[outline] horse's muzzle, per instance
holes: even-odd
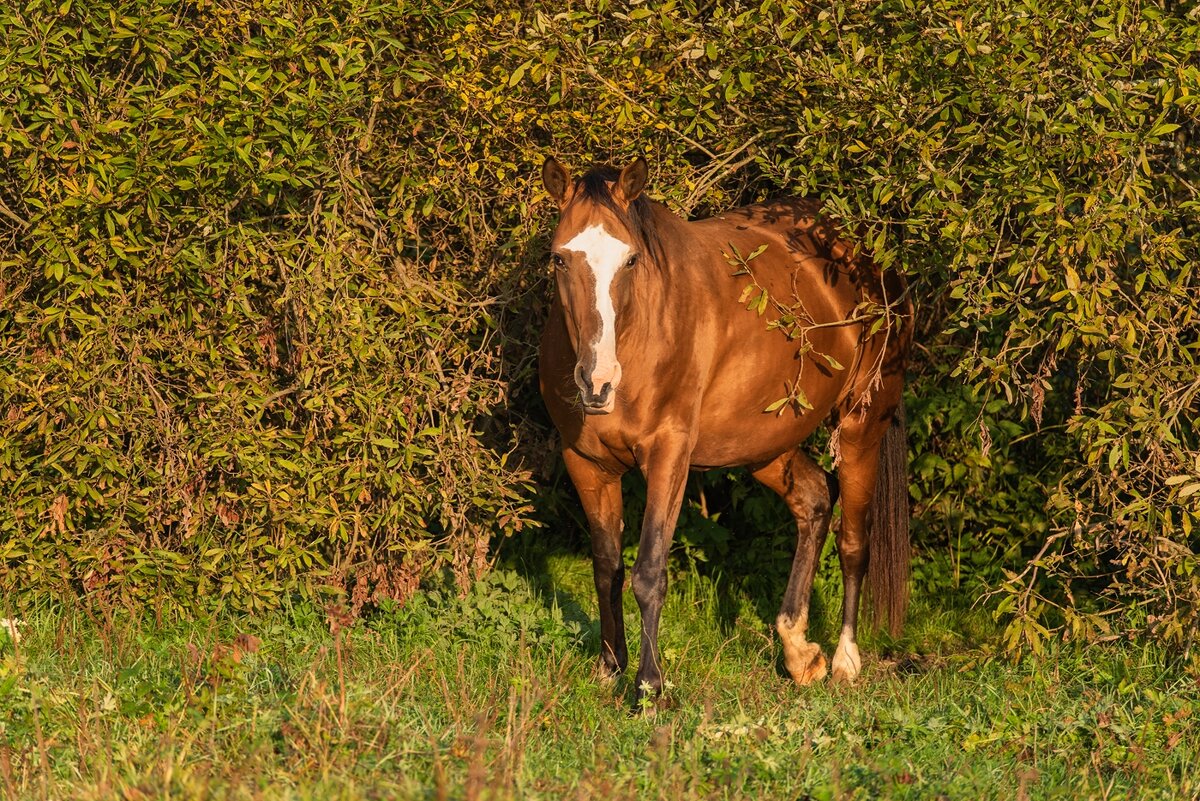
[[[580,400],[585,413],[597,415],[611,413],[615,406],[616,387],[621,377],[621,370],[619,364],[603,378],[599,378],[594,371],[589,371],[581,364],[576,367],[574,373],[575,381],[580,393]]]
[[[608,414],[614,409],[615,394],[611,382],[605,382],[597,395],[585,390],[581,391],[581,401],[586,414]]]

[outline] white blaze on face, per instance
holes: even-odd
[[[602,388],[606,382],[611,382],[614,390],[620,374],[620,366],[616,357],[615,309],[611,292],[613,280],[631,253],[630,244],[613,236],[600,225],[591,225],[563,245],[563,249],[581,253],[594,278],[596,309],[601,322],[597,337],[589,344],[594,348],[596,361],[591,380],[593,392]]]

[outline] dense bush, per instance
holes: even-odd
[[[7,491],[0,531],[6,585],[185,597],[220,595],[241,604],[268,603],[300,576],[354,581],[359,603],[372,593],[404,597],[429,570],[448,566],[465,586],[486,566],[489,535],[521,527],[526,513],[526,473],[506,466],[507,445],[485,426],[506,393],[492,297],[479,288],[497,262],[422,248],[418,211],[405,193],[414,176],[405,155],[412,130],[394,108],[378,116],[402,69],[404,14],[339,7],[298,9],[167,3],[37,4],[0,14],[4,233],[2,342],[4,410],[0,431],[0,476]]]
[[[574,165],[646,154],[654,164],[654,191],[679,212],[699,214],[772,194],[819,194],[885,266],[911,275],[922,327],[909,400],[922,580],[936,587],[975,571],[1001,590],[1013,647],[1037,646],[1051,623],[1102,636],[1118,623],[1190,638],[1200,606],[1195,520],[1200,511],[1196,296],[1200,19],[1174,4],[1130,6],[1115,0],[995,4],[963,0],[789,3],[485,3],[174,3],[37,4],[3,12],[0,78],[4,258],[2,344],[6,400],[0,472],[13,497],[0,524],[8,581],[138,585],[153,592],[210,585],[242,598],[316,566],[457,565],[464,579],[482,562],[488,535],[530,522],[528,471],[544,478],[549,450],[530,376],[533,345],[548,289],[541,258],[553,211],[531,179],[547,150]]]

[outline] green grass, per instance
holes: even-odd
[[[333,635],[327,611],[304,604],[265,619],[226,615],[200,622],[155,622],[152,615],[79,607],[29,612],[19,643],[0,643],[0,789],[11,798],[289,798],[312,799],[812,798],[1194,798],[1200,795],[1197,681],[1155,647],[1137,644],[1061,648],[1053,655],[1012,665],[978,648],[989,635],[987,616],[918,598],[905,639],[889,643],[864,641],[864,675],[856,687],[795,687],[780,674],[778,644],[767,627],[773,600],[746,592],[747,583],[688,574],[674,578],[664,619],[663,643],[671,689],[653,715],[629,715],[630,679],[602,685],[592,672],[597,646],[589,561],[579,556],[544,554],[500,569],[466,599],[434,593],[419,596],[403,608],[382,610]],[[822,585],[819,628],[829,633],[835,585]],[[636,631],[635,606],[627,596],[627,620]]]

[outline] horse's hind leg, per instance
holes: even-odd
[[[836,496],[836,482],[807,455],[794,449],[754,472],[754,477],[784,498],[795,518],[797,527],[797,545],[790,577],[776,624],[783,644],[785,665],[796,683],[803,685],[822,679],[826,672],[826,661],[818,644],[806,641],[810,598],[819,555],[829,528],[832,506]]]
[[[607,677],[616,677],[626,669],[628,658],[622,606],[622,594],[625,572],[622,557],[622,534],[623,530],[621,484],[621,476],[606,471],[572,451],[564,450],[564,461],[589,522],[593,559],[594,580],[598,596],[601,634],[600,672]]]
[[[837,535],[837,546],[843,577],[844,596],[841,634],[832,664],[832,678],[838,682],[853,683],[861,672],[861,659],[856,639],[859,602],[869,559],[868,536],[872,525],[871,516],[881,455],[881,446],[899,402],[900,384],[885,384],[866,413],[851,411],[843,414],[839,428],[840,463],[838,469],[841,497],[841,522]]]

